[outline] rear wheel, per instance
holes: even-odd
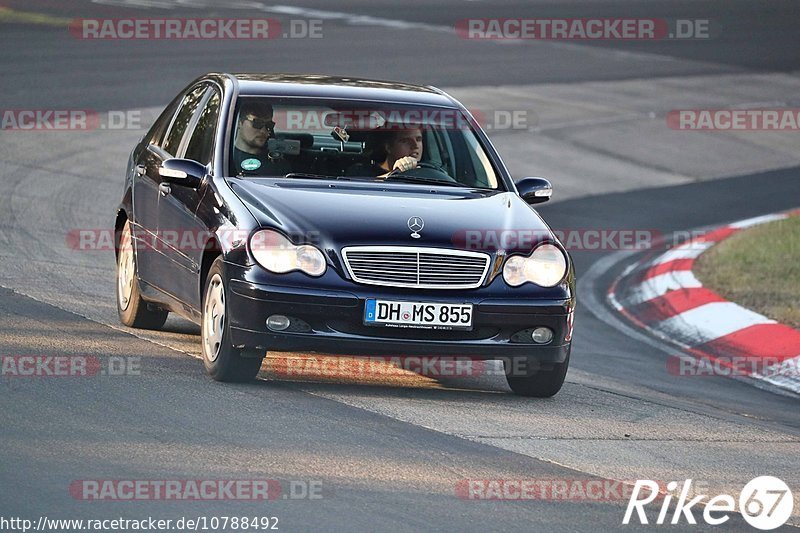
[[[168,316],[168,311],[148,308],[148,303],[141,298],[139,287],[136,264],[136,257],[133,250],[131,234],[130,223],[126,220],[119,242],[117,266],[117,309],[120,320],[124,325],[135,328],[158,329],[163,326]]]
[[[254,380],[261,366],[262,357],[242,357],[242,350],[234,347],[230,341],[227,289],[223,273],[223,259],[219,256],[213,263],[207,276],[202,308],[201,331],[203,359],[206,370],[213,379],[224,382],[244,382]]]
[[[520,376],[512,375],[512,369],[509,367],[510,361],[504,360],[507,381],[509,386],[515,394],[530,397],[551,397],[558,393],[562,387],[568,370],[571,347],[567,351],[567,356],[564,362],[553,364],[552,368],[535,370],[531,371],[526,375]]]

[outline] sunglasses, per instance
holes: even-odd
[[[252,119],[248,118],[245,120],[249,121],[254,129],[261,129],[266,128],[270,130],[273,130],[276,124],[273,120],[256,119]]]

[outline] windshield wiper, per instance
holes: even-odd
[[[449,186],[464,187],[464,185],[459,183],[411,175],[398,173],[400,174],[391,174],[380,180],[385,181],[400,181],[408,183],[415,183],[437,185]]]
[[[295,178],[318,179],[324,179],[345,180],[349,180],[350,178],[342,176],[336,176],[315,174],[305,173],[299,173],[294,172],[286,174],[282,177],[287,178]]]

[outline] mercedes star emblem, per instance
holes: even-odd
[[[415,216],[408,219],[408,227],[412,232],[410,237],[417,239],[421,237],[421,236],[418,232],[424,228],[424,220],[420,217]]]

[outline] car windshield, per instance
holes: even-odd
[[[244,177],[273,177],[383,181],[492,189],[502,187],[487,154],[465,116],[459,109],[334,100],[241,97],[237,104],[229,161],[230,175]]]

